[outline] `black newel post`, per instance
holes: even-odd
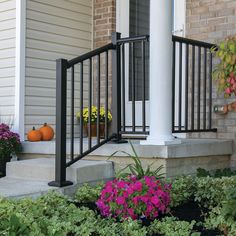
[[[119,40],[121,36],[121,34],[113,31],[112,36],[112,43],[117,48],[113,50],[112,55],[112,117],[113,115],[112,124],[112,131],[117,140],[114,141],[119,142],[121,139],[121,133],[120,135],[121,127],[121,72],[120,51],[120,45],[118,45],[117,40]]]
[[[59,59],[57,60],[56,61],[56,149],[55,172],[55,181],[49,182],[49,186],[61,187],[66,186],[73,184],[72,182],[68,181],[66,181],[66,109],[67,87],[67,60],[63,59]]]

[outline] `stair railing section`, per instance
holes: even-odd
[[[56,153],[55,176],[55,181],[49,183],[50,186],[55,186],[60,187],[70,185],[73,183],[66,180],[66,168],[79,160],[115,137],[115,135],[108,132],[108,121],[109,103],[108,99],[109,95],[109,83],[110,51],[113,51],[113,57],[117,55],[119,57],[115,44],[111,43],[100,48],[85,54],[69,61],[64,59],[58,59],[56,62]],[[75,121],[75,102],[76,94],[78,95],[77,99],[79,102],[78,108],[79,106],[79,132],[78,136],[79,148],[79,154],[75,156]],[[102,107],[101,100],[101,94],[104,96],[103,103],[105,113],[105,133],[104,137],[100,138],[100,108]],[[97,128],[96,137],[92,139],[92,107],[94,104],[97,108]],[[83,110],[86,106],[88,110],[87,117],[88,135],[84,138],[83,131],[84,124],[83,115]],[[67,112],[68,106],[70,109],[70,124],[67,125]],[[113,110],[114,123],[117,123],[117,111]],[[79,91],[75,91],[76,81],[79,86]],[[70,134],[68,139],[67,129],[68,125],[70,128]],[[71,74],[70,81],[67,77],[68,74]],[[119,96],[119,91],[117,90],[115,95]],[[69,150],[69,161],[67,158],[67,153]],[[67,88],[67,83],[70,83],[70,88]],[[71,144],[67,146],[67,140]],[[116,59],[113,63],[115,68]],[[87,83],[85,89],[85,81]],[[70,93],[67,92],[70,89]]]
[[[175,36],[173,36],[173,64],[172,68],[173,70],[172,74],[173,78],[172,87],[172,132],[175,133],[204,132],[215,132],[218,130],[212,127],[212,54],[210,50],[215,45],[203,42]]]

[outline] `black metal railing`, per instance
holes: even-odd
[[[202,132],[216,132],[217,130],[212,127],[212,54],[210,50],[215,45],[203,42],[175,36],[173,36],[173,63],[172,67],[173,71],[172,74],[173,78],[172,85],[172,132],[175,133]]]
[[[121,38],[119,33],[112,33],[112,43],[111,43],[71,60],[59,59],[56,62],[56,160],[55,181],[48,183],[52,186],[65,186],[73,183],[66,181],[66,168],[84,157],[104,144],[112,140],[118,143],[123,142],[122,137],[125,134],[148,135],[148,107],[146,103],[149,99],[149,35],[127,38]],[[190,132],[217,131],[212,126],[212,82],[211,78],[212,68],[212,55],[209,49],[214,45],[206,43],[179,37],[173,35],[173,85],[172,94],[173,122],[172,126],[173,132]],[[97,113],[96,127],[96,137],[92,138],[92,106],[96,105],[98,112],[103,105],[105,112],[105,117],[104,124],[105,128],[104,137],[100,136],[100,112]],[[83,111],[87,106],[87,118],[88,134],[84,137],[83,130],[84,128]],[[79,132],[75,136],[75,112],[79,111]],[[112,125],[111,130],[109,133],[108,111],[112,110]],[[78,138],[79,150],[75,151],[75,139]],[[70,121],[66,120],[70,115]],[[110,97],[113,101],[109,103]],[[77,90],[76,85],[79,85]]]

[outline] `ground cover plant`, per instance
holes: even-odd
[[[223,235],[236,236],[236,176],[224,177],[202,177],[180,176],[173,180],[165,180],[166,183],[171,183],[171,187],[167,192],[170,198],[169,210],[162,213],[156,217],[145,217],[145,208],[140,217],[122,217],[122,214],[117,216],[112,214],[104,215],[100,214],[100,210],[95,203],[98,202],[106,185],[104,182],[94,186],[86,184],[79,188],[73,198],[66,197],[56,192],[51,192],[35,200],[30,199],[12,200],[2,198],[0,201],[0,235],[32,236],[45,235],[54,236],[66,235],[71,236],[76,235],[87,236],[85,235],[98,236],[118,235],[125,236],[156,236],[160,235],[171,236]],[[120,186],[125,185],[123,179]],[[136,193],[142,196],[142,191]],[[122,205],[116,204],[115,208]],[[139,185],[135,186],[139,189]]]
[[[145,169],[139,159],[137,154],[132,146],[133,153],[132,157],[133,163],[123,170],[118,177],[106,183],[100,183],[94,186],[85,184],[78,189],[72,199],[56,192],[51,192],[35,200],[30,199],[12,200],[0,198],[0,235],[21,236],[91,236],[190,236],[210,235],[208,236],[225,235],[232,236],[236,235],[236,177],[235,172],[229,170],[219,171],[211,173],[201,169],[198,172],[198,176],[180,176],[174,179],[165,179],[159,173],[162,168],[152,169],[150,165]],[[126,172],[128,168],[130,172]]]

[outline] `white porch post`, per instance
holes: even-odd
[[[176,143],[176,141],[172,135],[172,95],[171,97],[172,89],[172,0],[150,0],[150,134],[147,139],[143,144],[158,145],[164,145],[172,142]]]
[[[17,0],[16,3],[16,40],[15,69],[15,109],[14,130],[20,134],[20,137],[23,142],[24,138],[24,116],[25,84],[25,43],[26,21],[26,0]]]

